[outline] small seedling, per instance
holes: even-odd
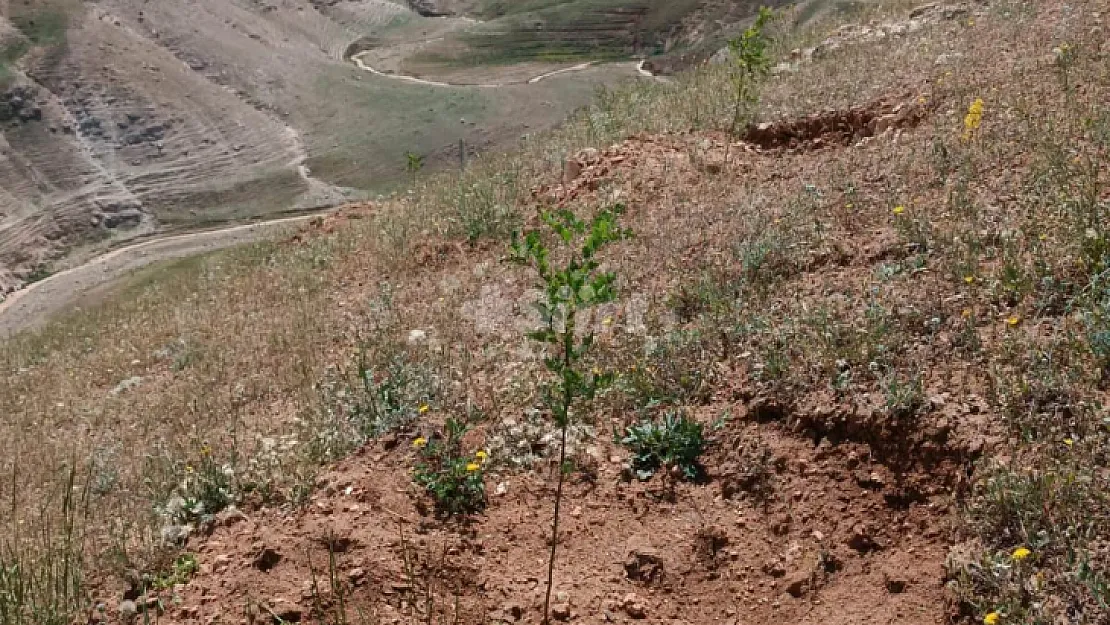
[[[543,400],[561,431],[558,485],[555,500],[543,623],[549,622],[550,601],[558,536],[559,513],[565,476],[567,432],[574,405],[583,400],[589,400],[612,383],[613,375],[585,367],[584,360],[593,345],[593,335],[590,331],[581,335],[576,331],[579,313],[615,299],[615,273],[601,271],[597,253],[608,244],[629,236],[616,222],[623,209],[622,204],[601,211],[588,223],[568,210],[541,213],[542,220],[563,246],[572,248],[561,266],[552,265],[551,252],[540,232],[532,231],[521,237],[515,234],[510,257],[516,262],[531,266],[538,275],[545,296],[535,303],[543,323],[541,328],[528,334],[529,338],[543,346],[548,355],[543,359],[551,380],[543,387]]]

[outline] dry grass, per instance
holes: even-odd
[[[521,339],[532,294],[526,274],[497,262],[507,233],[534,218],[533,188],[558,183],[565,158],[586,146],[605,147],[632,135],[664,135],[625,144],[628,159],[567,205],[585,212],[618,196],[631,207],[626,222],[637,237],[613,248],[623,301],[597,318],[607,368],[621,372],[621,390],[605,399],[609,414],[628,415],[697,404],[713,394],[736,393],[776,407],[820,438],[866,441],[891,462],[977,467],[971,485],[955,480],[937,485],[939,496],[962,510],[961,547],[951,560],[952,590],[960,615],[975,620],[997,610],[1010,622],[1099,622],[1107,617],[1110,517],[1105,378],[1110,311],[1106,293],[1110,120],[1106,46],[1090,21],[1097,2],[1072,4],[995,3],[981,16],[961,15],[898,38],[847,46],[768,84],[761,114],[770,118],[866,103],[881,95],[929,107],[925,124],[850,147],[767,156],[742,152],[723,168],[721,134],[731,115],[730,86],[722,68],[702,67],[669,86],[646,82],[608,93],[559,131],[527,142],[519,154],[480,161],[462,175],[422,179],[412,191],[298,241],[259,245],[145,271],[120,297],[4,345],[0,384],[0,501],[11,501],[10,528],[39,522],[34,510],[69,479],[63,467],[76,458],[77,483],[90,483],[92,513],[86,523],[90,576],[152,564],[163,519],[156,513],[172,494],[195,494],[197,468],[230,469],[227,486],[241,501],[291,502],[313,485],[317,465],[375,432],[364,416],[383,383],[397,382],[396,417],[404,422],[423,401],[448,410],[480,410],[496,419],[534,404],[540,365]],[[976,97],[984,100],[983,122],[964,139],[966,112]],[[376,374],[369,388],[353,375],[360,362]],[[1012,550],[1025,546],[1034,555],[1015,563]],[[412,329],[426,331],[426,341],[406,342]],[[138,376],[134,389],[117,386]]]

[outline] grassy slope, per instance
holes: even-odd
[[[1086,22],[1094,3],[1069,13],[1052,4],[996,3],[984,18],[951,20],[904,39],[849,47],[768,85],[762,114],[775,117],[863,103],[883,94],[926,101],[933,113],[922,127],[857,148],[737,167],[724,172],[629,172],[602,185],[601,194],[618,188],[635,199],[637,240],[614,261],[625,290],[649,303],[649,333],[676,341],[680,351],[654,355],[661,377],[652,383],[682,400],[684,379],[710,360],[805,420],[822,414],[823,406],[865,405],[879,417],[911,416],[909,436],[949,428],[980,461],[961,465],[971,479],[935,501],[959,511],[961,548],[954,552],[951,588],[963,617],[978,620],[993,610],[1006,613],[1006,623],[1045,622],[1060,614],[1091,624],[1107,618],[1108,454],[1105,379],[1110,312],[1106,274],[1110,118],[1105,45]],[[264,244],[148,271],[115,301],[56,322],[41,334],[13,340],[0,355],[0,414],[0,468],[5,476],[0,492],[16,514],[8,523],[43,524],[38,512],[75,458],[97,512],[87,522],[97,576],[116,566],[158,566],[141,531],[156,523],[149,508],[176,487],[208,446],[259,492],[294,492],[313,481],[314,463],[336,450],[313,444],[312,432],[326,432],[317,385],[334,382],[360,347],[384,362],[406,352],[402,340],[411,327],[436,328],[446,345],[471,346],[477,380],[512,380],[522,391],[480,382],[477,396],[515,405],[528,402],[530,367],[512,363],[516,318],[496,319],[490,334],[476,337],[464,303],[481,301],[481,275],[494,267],[508,230],[533,212],[530,188],[557,180],[563,153],[587,145],[604,146],[632,132],[719,128],[729,118],[727,79],[707,69],[670,86],[644,84],[606,97],[563,130],[511,158],[482,163],[460,180],[442,176],[420,184],[413,196],[378,205],[373,214],[296,243]],[[414,366],[451,380],[461,361],[413,353]],[[263,453],[260,435],[298,437],[305,452]],[[963,140],[967,107],[978,96],[986,101],[982,124]],[[403,322],[375,331],[385,301],[403,313]],[[0,557],[5,565],[43,545],[18,542]],[[610,365],[623,371],[646,352],[614,353]],[[134,375],[143,378],[138,389],[112,394],[113,387]],[[634,184],[673,174],[653,193]],[[689,158],[711,158],[694,137]],[[1034,555],[1015,564],[1011,552],[1021,545]],[[480,239],[476,250],[455,251],[468,236]],[[651,325],[677,315],[678,328]]]

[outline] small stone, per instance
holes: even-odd
[[[220,572],[227,568],[231,560],[230,556],[226,554],[220,554],[213,559],[212,568],[213,572]]]
[[[557,620],[564,621],[569,620],[571,616],[571,612],[569,604],[563,603],[553,605],[552,610],[552,616]]]
[[[362,567],[357,567],[352,569],[347,573],[347,577],[349,581],[352,585],[356,585],[364,579],[366,575],[366,571]]]
[[[663,560],[657,551],[648,547],[639,547],[631,550],[624,566],[627,576],[630,580],[648,583],[660,581],[664,573]]]
[[[853,549],[861,553],[872,551],[878,548],[877,542],[875,541],[869,528],[862,524],[857,524],[853,529],[847,544]]]
[[[274,568],[282,559],[282,555],[272,548],[263,547],[254,558],[253,562],[253,566],[263,572],[267,572]]]
[[[628,593],[623,599],[621,605],[622,608],[628,616],[634,619],[641,619],[646,618],[646,607],[635,593]]]
[[[138,613],[138,608],[134,601],[129,600],[125,600],[120,602],[118,607],[118,611],[121,622],[126,623],[130,623],[134,621]]]
[[[420,329],[414,329],[409,332],[408,339],[408,344],[417,344],[425,342],[427,339],[427,334],[424,330]]]
[[[244,513],[234,506],[232,506],[217,514],[215,518],[216,525],[222,527],[229,527],[247,519]]]
[[[564,178],[563,180],[564,184],[568,184],[572,182],[580,176],[584,166],[578,160],[569,160],[565,163],[564,174]]]
[[[805,596],[808,592],[810,580],[810,574],[804,573],[796,573],[790,576],[786,581],[786,592],[795,598],[800,598]]]
[[[296,623],[302,620],[303,613],[300,607],[283,599],[278,599],[273,602],[270,608],[274,616],[283,623]]]
[[[887,591],[892,594],[898,594],[903,593],[908,585],[908,580],[899,571],[893,570],[886,570],[884,573],[884,584]]]
[[[142,378],[138,376],[134,376],[126,379],[118,383],[114,388],[109,391],[109,395],[114,397],[138,387],[143,382]]]
[[[160,533],[163,545],[171,546],[181,546],[186,542],[193,528],[188,525],[166,525],[161,528]]]

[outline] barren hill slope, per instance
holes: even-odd
[[[476,152],[517,140],[520,136],[556,122],[587,101],[598,85],[637,74],[628,64],[601,66],[499,89],[449,88],[398,80],[359,69],[345,57],[354,41],[373,41],[401,62],[428,41],[487,27],[467,17],[426,18],[403,3],[380,0],[187,0],[175,3],[138,0],[18,0],[0,13],[0,293],[41,275],[64,253],[87,243],[338,203],[391,185],[404,175],[404,152],[428,155],[431,164],[455,162],[460,138]],[[503,42],[493,41],[492,48],[508,45],[516,68],[500,63],[491,73],[531,77],[569,66],[569,60],[530,58]],[[498,19],[487,6],[465,3],[447,8]],[[665,18],[679,20],[699,4],[691,3]],[[444,69],[440,71],[475,71],[473,64]]]

